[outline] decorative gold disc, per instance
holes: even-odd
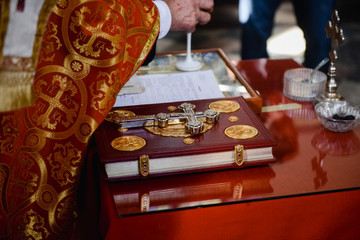
[[[231,122],[235,122],[238,121],[238,117],[236,116],[231,116],[227,119]]]
[[[188,144],[189,145],[194,143],[196,141],[194,139],[190,138],[185,138],[183,141],[184,144]]]
[[[209,109],[216,111],[220,113],[229,113],[234,112],[240,109],[240,105],[237,102],[228,100],[218,100],[220,101],[216,101],[209,104]]]
[[[122,151],[134,151],[140,149],[146,145],[146,143],[145,139],[142,138],[137,136],[123,136],[115,139],[111,142],[111,146],[115,149]]]
[[[137,115],[133,112],[128,110],[112,110],[114,111],[110,111],[106,118],[104,119],[111,122],[115,122],[116,123],[118,118],[125,116],[127,116],[132,117]]]
[[[172,112],[178,109],[176,106],[168,106],[167,109]]]
[[[127,132],[128,130],[128,128],[122,127],[118,128],[118,131],[121,132]]]
[[[255,128],[251,126],[245,125],[234,125],[225,129],[224,133],[227,136],[234,139],[249,139],[254,137],[258,134],[258,130]]]

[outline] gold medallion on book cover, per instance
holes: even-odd
[[[209,104],[209,109],[216,111],[220,113],[231,113],[236,111],[240,109],[240,105],[237,102],[228,100],[218,100],[220,101],[216,101]]]
[[[134,151],[140,149],[146,145],[146,143],[145,139],[142,138],[137,136],[123,136],[115,139],[111,142],[111,146],[115,149],[122,151]]]
[[[234,139],[249,139],[254,137],[258,134],[258,130],[255,128],[251,126],[245,125],[234,125],[225,129],[224,133],[227,136]]]
[[[106,118],[104,119],[110,122],[112,122],[117,123],[121,117],[133,117],[137,115],[133,112],[128,110],[112,110],[114,111],[110,111]]]

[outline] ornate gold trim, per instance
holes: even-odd
[[[33,79],[34,75],[34,72],[24,71],[3,71],[0,67],[0,112],[8,111],[31,105],[34,99],[32,88]]]
[[[7,27],[4,27],[8,25],[9,18],[10,4],[10,0],[2,0],[1,5],[1,13],[0,26],[1,30],[0,35],[0,59],[2,59],[2,50],[4,45],[6,33]]]
[[[138,69],[139,68],[146,57],[148,53],[151,49],[155,43],[160,29],[160,18],[158,13],[157,16],[156,23],[155,23],[147,42],[145,45],[137,63],[135,64],[134,69],[134,70],[131,75],[132,76]],[[154,5],[155,10],[158,11],[156,7]]]
[[[43,36],[45,31],[45,26],[50,15],[53,9],[57,2],[57,0],[45,0],[42,7],[39,15],[37,27],[37,31],[35,36],[35,40],[34,42],[32,59],[35,67],[37,64],[39,50],[41,45]]]

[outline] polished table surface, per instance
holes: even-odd
[[[164,177],[148,180],[112,183],[101,180],[101,200],[100,233],[104,239],[289,239],[356,239],[360,234],[360,127],[348,133],[334,133],[325,129],[317,119],[311,103],[292,100],[282,94],[282,78],[284,71],[291,68],[300,67],[296,62],[290,59],[271,60],[267,59],[258,59],[235,62],[236,67],[249,83],[262,97],[264,110],[259,116],[278,142],[273,152],[278,161],[272,165],[234,170]],[[144,193],[150,194],[150,206],[154,206],[150,212],[142,214],[120,216],[112,194],[132,193],[139,199]]]

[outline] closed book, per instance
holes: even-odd
[[[276,162],[272,152],[276,142],[259,118],[247,104],[242,97],[199,100],[186,102],[195,106],[195,117],[205,122],[205,126],[201,133],[190,134],[186,126],[187,118],[167,127],[160,126],[159,122],[152,120],[145,122],[142,127],[132,128],[126,128],[109,121],[104,121],[95,133],[95,138],[100,159],[104,166],[108,180],[116,180],[140,178],[148,178],[156,176],[179,174],[194,172],[209,171],[221,169],[239,168]],[[144,116],[149,116],[160,113],[176,113],[183,102],[166,103],[114,108],[112,112],[117,113],[134,115],[140,119]],[[218,120],[213,123],[207,123],[207,119],[201,118],[201,114],[209,108],[220,113]]]

